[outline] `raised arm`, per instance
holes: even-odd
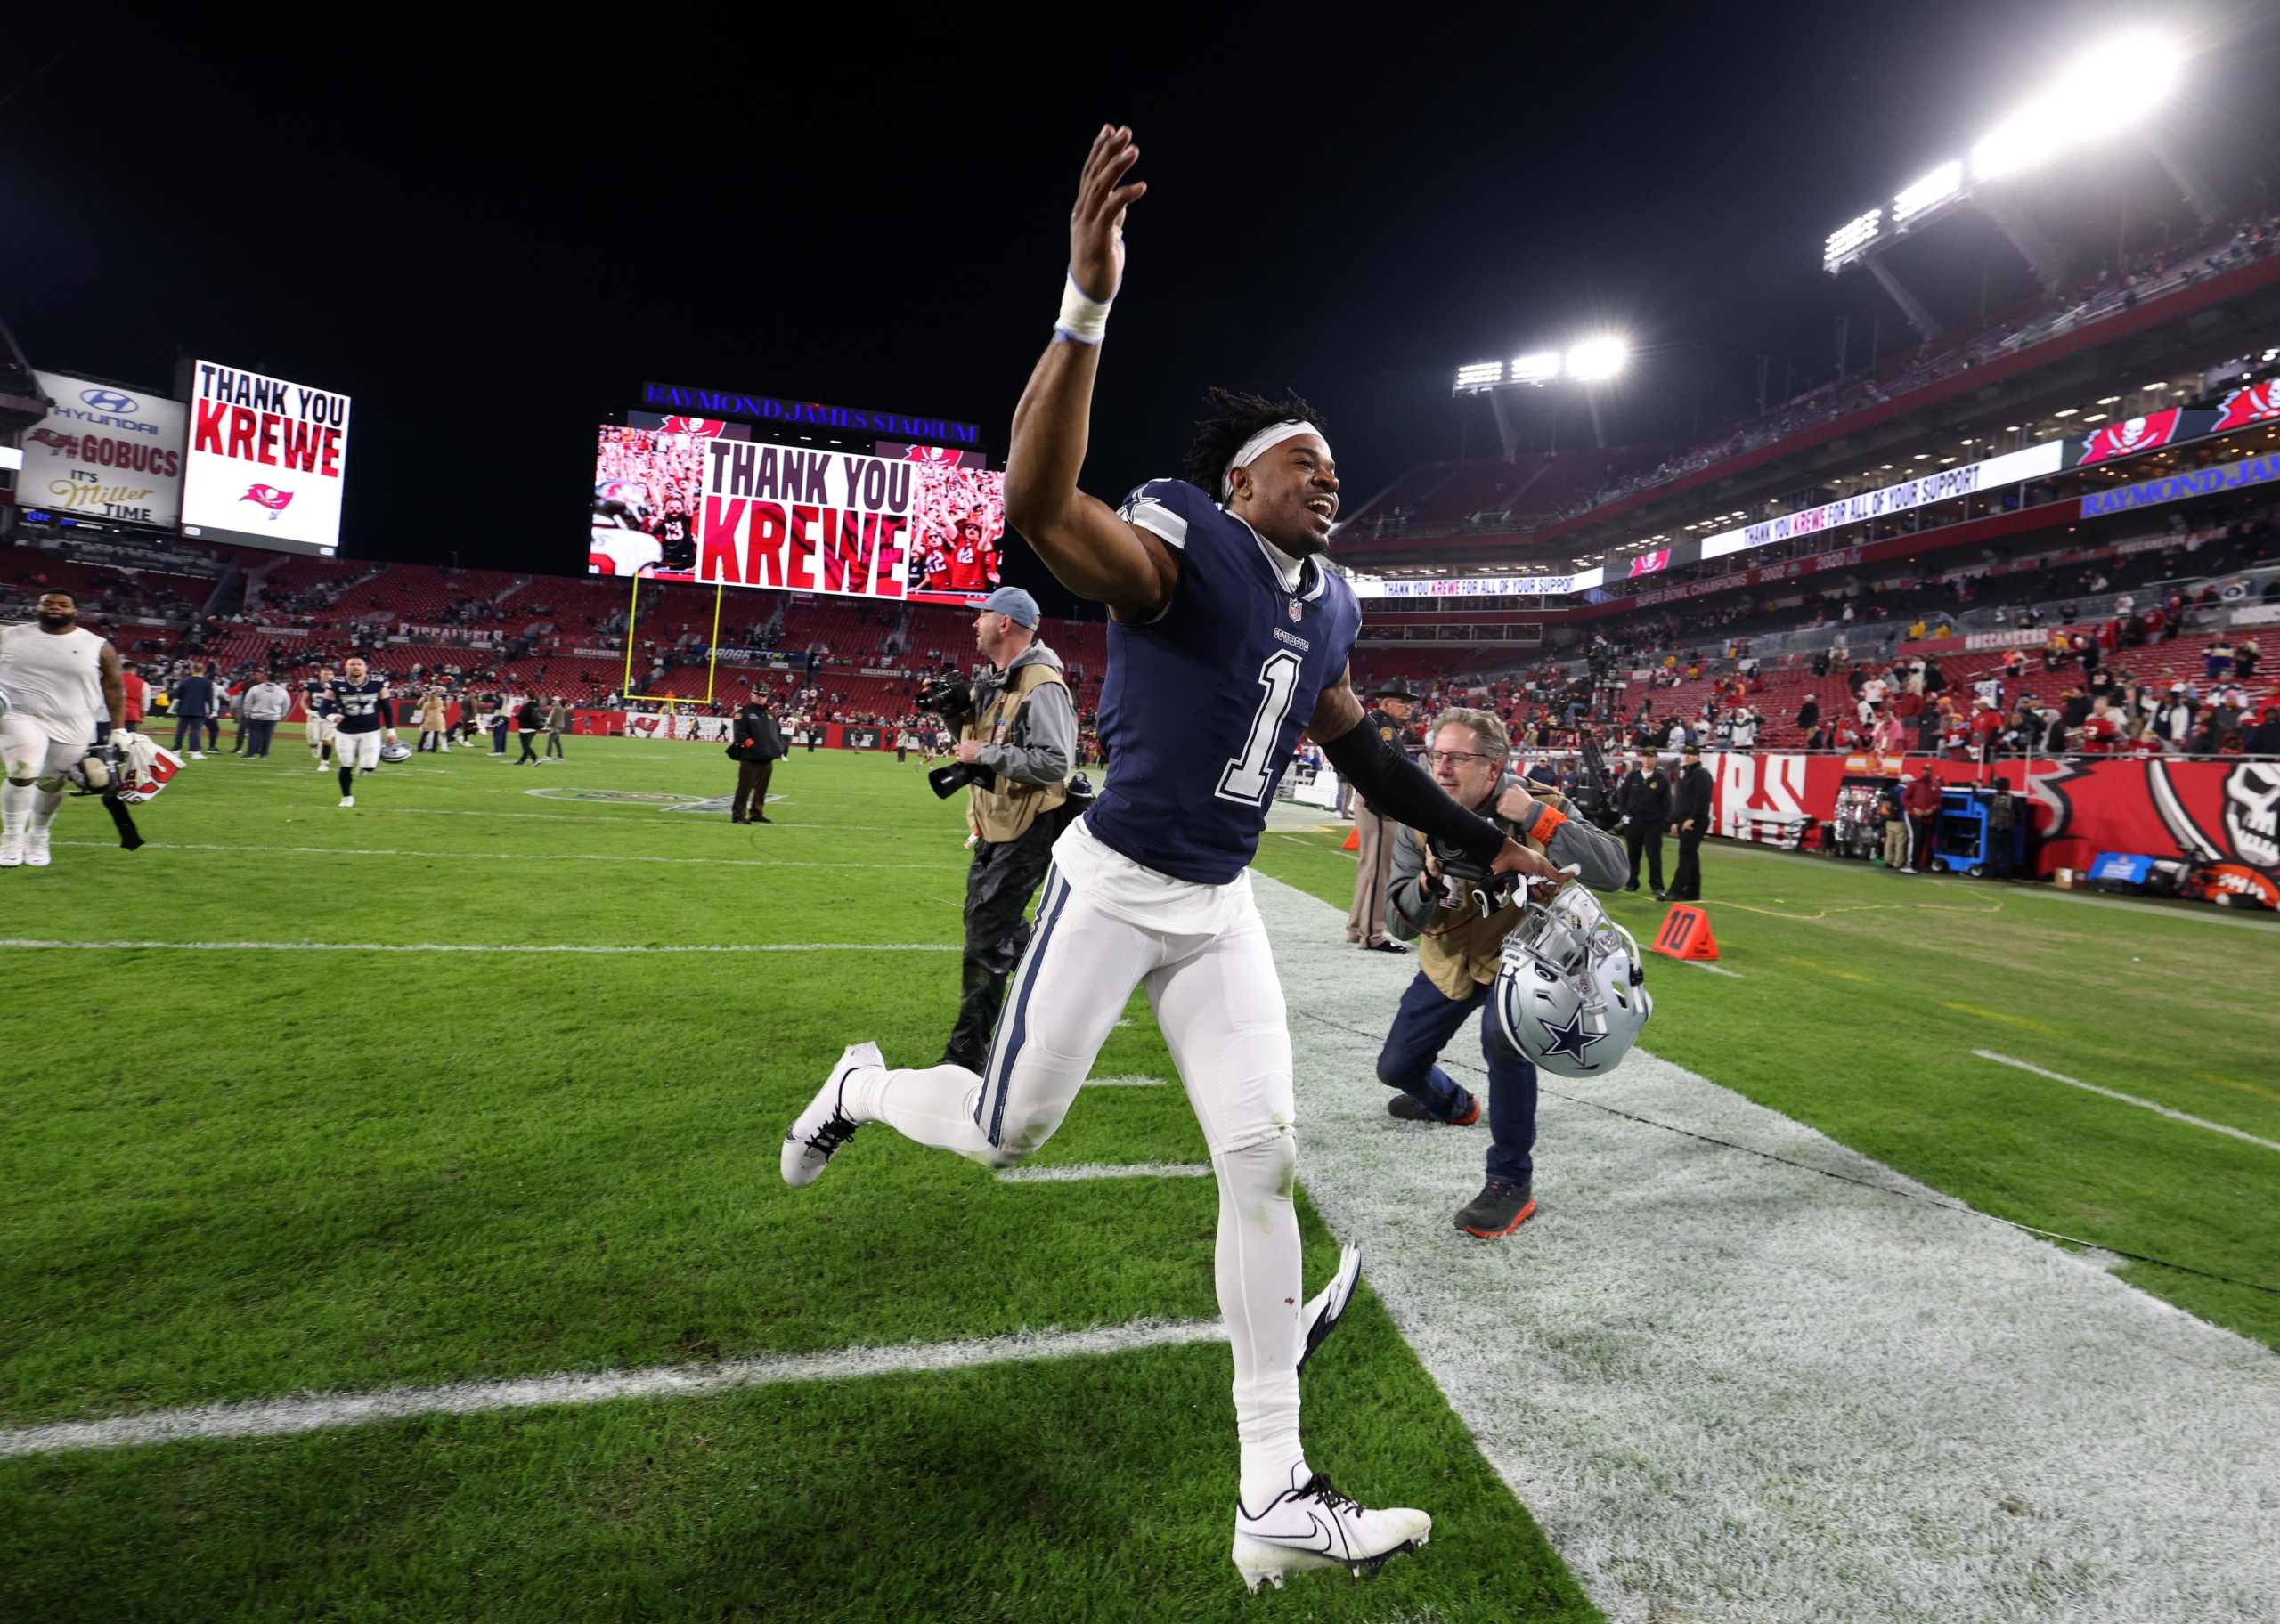
[[[1006,515],[1062,583],[1080,597],[1103,603],[1120,621],[1152,621],[1168,605],[1177,578],[1177,557],[1160,539],[1124,521],[1110,506],[1076,488],[1087,447],[1089,408],[1100,356],[1100,340],[1058,329],[1025,388],[1014,417],[1006,475]],[[1145,183],[1123,180],[1139,156],[1129,128],[1103,126],[1088,153],[1071,223],[1070,278],[1083,298],[1103,308],[1120,288],[1124,258],[1121,228],[1126,208],[1145,191]]]

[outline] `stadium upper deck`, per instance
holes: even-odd
[[[1417,467],[1366,503],[1340,528],[1332,555],[1354,570],[1385,575],[1532,572],[1560,573],[1601,564],[1609,579],[1627,576],[1631,560],[1730,525],[1778,516],[1926,473],[2194,401],[2280,343],[2280,219],[2260,214],[2236,216],[2140,254],[2125,268],[2003,312],[1976,329],[1954,329],[1869,374],[1827,385],[1701,445],[1556,453]]]

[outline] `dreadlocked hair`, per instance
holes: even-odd
[[[1220,498],[1222,479],[1233,457],[1249,439],[1266,427],[1285,421],[1303,421],[1319,428],[1327,426],[1322,413],[1291,392],[1279,403],[1250,394],[1212,387],[1206,391],[1205,403],[1218,415],[1198,422],[1198,433],[1185,456],[1184,471],[1189,481],[1204,490],[1215,501]]]

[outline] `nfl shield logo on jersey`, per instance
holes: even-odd
[[[1298,599],[1292,598],[1286,601],[1286,608],[1289,619],[1295,623],[1300,621],[1303,617],[1303,604]]]

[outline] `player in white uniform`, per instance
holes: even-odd
[[[332,749],[333,729],[338,718],[338,707],[330,694],[334,674],[330,667],[322,667],[316,678],[309,683],[304,697],[306,717],[305,737],[320,772],[328,770]]]
[[[0,791],[0,867],[50,864],[50,830],[71,770],[89,754],[106,711],[115,743],[125,735],[125,694],[118,655],[107,639],[77,626],[76,601],[69,591],[49,591],[37,600],[37,624],[0,628],[0,688],[9,705],[0,722],[0,757],[4,757],[6,784]]]
[[[1250,1588],[1299,1568],[1338,1565],[1367,1571],[1424,1542],[1431,1519],[1420,1510],[1365,1508],[1310,1467],[1299,1435],[1299,1366],[1351,1296],[1353,1254],[1323,1296],[1302,1302],[1292,1055],[1282,992],[1247,871],[1279,781],[1305,730],[1370,801],[1484,866],[1551,880],[1551,865],[1454,801],[1364,721],[1347,663],[1361,616],[1351,589],[1320,562],[1338,506],[1335,464],[1308,407],[1220,394],[1228,416],[1201,426],[1185,480],[1152,481],[1117,510],[1078,490],[1107,304],[1121,279],[1121,214],[1142,189],[1124,183],[1136,153],[1128,131],[1103,128],[1088,160],[1071,228],[1071,277],[1061,322],[1016,410],[1006,473],[1006,512],[1065,587],[1111,609],[1100,735],[1112,750],[1108,780],[1089,810],[1063,833],[982,1075],[956,1065],[890,1070],[875,1044],[852,1044],[784,1141],[780,1168],[791,1185],[812,1182],[845,1140],[867,1122],[995,1167],[1019,1163],[1058,1127],[1136,985],[1144,985],[1201,1128],[1220,1192],[1216,1284],[1231,1347],[1241,1469],[1232,1557]]]

